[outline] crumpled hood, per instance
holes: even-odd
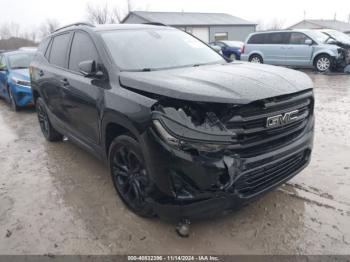
[[[120,77],[120,82],[124,87],[161,95],[173,98],[192,101],[245,104],[257,100],[298,92],[312,88],[313,84],[311,80],[306,74],[293,70],[285,68],[267,65],[263,65],[241,62],[234,62],[236,63],[212,65],[146,72],[121,72]]]
[[[15,77],[22,80],[30,81],[29,69],[12,69],[11,72],[11,76],[14,77]]]

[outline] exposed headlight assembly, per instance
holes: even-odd
[[[214,143],[195,141],[191,141],[177,138],[168,132],[164,127],[159,120],[153,120],[153,123],[159,135],[161,136],[162,140],[172,147],[178,149],[185,150],[194,149],[198,151],[207,152],[217,152],[227,148],[231,145],[227,143]]]

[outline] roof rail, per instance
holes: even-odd
[[[93,24],[85,22],[76,22],[78,23],[69,24],[65,26],[59,28],[53,31],[56,32],[63,29],[73,26],[78,26],[83,25],[93,27],[95,27]]]
[[[156,22],[145,22],[147,23],[142,23],[148,25],[163,26],[167,26],[167,25],[162,23]]]

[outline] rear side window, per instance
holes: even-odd
[[[289,35],[291,33],[280,32],[282,33],[272,33],[266,34],[265,39],[265,44],[286,44],[288,43]]]
[[[254,34],[256,35],[252,35],[248,41],[248,44],[264,44],[265,34]]]
[[[69,43],[70,37],[70,33],[66,33],[57,36],[53,38],[52,47],[51,45],[50,60],[49,58],[50,63],[60,67],[66,67],[66,55]]]
[[[50,42],[50,38],[48,38],[44,39],[39,45],[38,48],[38,52],[41,52],[42,54],[46,54],[45,53]]]
[[[69,69],[74,71],[79,72],[79,63],[83,61],[94,60],[98,63],[98,54],[94,44],[90,37],[86,33],[80,32],[75,32],[71,48],[69,64]]]

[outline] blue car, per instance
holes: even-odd
[[[29,106],[33,104],[32,99],[32,93],[30,84],[29,69],[29,65],[35,53],[31,51],[11,51],[11,52],[0,53],[0,96],[6,99],[10,104],[13,110],[17,111],[21,107]]]
[[[223,54],[226,58],[233,60],[240,60],[241,55],[244,44],[243,42],[237,41],[232,41],[222,40],[224,41],[219,41],[211,42],[210,45],[216,47],[220,47]]]

